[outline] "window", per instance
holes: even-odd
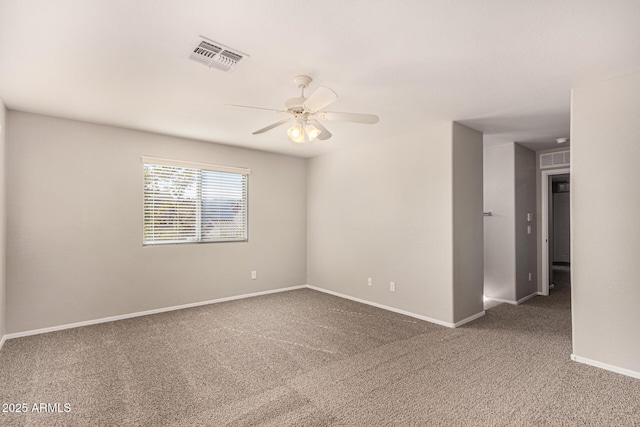
[[[143,157],[144,171],[144,211],[143,244],[247,241],[247,185],[249,169],[186,162],[147,157]]]

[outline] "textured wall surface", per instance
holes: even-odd
[[[306,278],[306,160],[263,152],[18,112],[9,111],[8,168],[8,197],[7,334],[154,309],[305,284]],[[142,246],[143,171],[141,159],[142,155],[249,168],[249,242]],[[251,270],[258,271],[257,280],[251,280]]]
[[[572,259],[573,351],[576,356],[634,371],[640,376],[640,262],[640,184],[640,169],[637,164],[640,156],[640,74],[634,74],[575,89],[572,98],[572,154],[571,163]]]

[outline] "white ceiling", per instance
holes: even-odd
[[[366,143],[446,121],[458,121],[484,133],[486,145],[515,141],[537,150],[556,147],[555,138],[569,135],[570,91],[573,87],[640,70],[640,1],[602,0],[523,1],[507,0],[318,1],[298,0],[263,1],[163,0],[0,0],[0,95],[9,109],[13,109],[309,157],[353,144]],[[325,122],[334,138],[300,146],[289,141],[285,126],[257,136],[250,133],[282,118],[278,113],[223,107],[229,103],[281,108],[285,99],[299,95],[291,79],[297,74],[308,74],[315,79],[307,93],[322,84],[335,90],[340,99],[328,109],[335,111],[374,113],[382,119],[377,125]],[[200,34],[250,55],[250,59],[231,74],[208,68],[187,59]]]

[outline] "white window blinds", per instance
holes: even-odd
[[[248,169],[230,167],[143,157],[144,171],[144,231],[143,244],[151,244],[201,242],[247,241],[247,199]]]

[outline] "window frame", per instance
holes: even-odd
[[[143,173],[142,179],[143,183],[142,188],[142,242],[143,246],[158,246],[171,245],[194,244],[221,243],[229,243],[248,242],[249,238],[249,176],[251,173],[251,169],[242,167],[228,166],[196,162],[177,160],[148,156],[142,156],[141,160]],[[244,205],[244,238],[235,240],[202,240],[202,221],[201,212],[203,200],[201,190],[196,202],[197,203],[196,214],[196,232],[197,240],[147,241],[145,233],[146,191],[146,184],[145,171],[146,165],[154,165],[197,170],[201,171],[208,171],[228,173],[243,175]],[[201,188],[202,184],[202,178],[200,178],[200,182],[196,184]]]

